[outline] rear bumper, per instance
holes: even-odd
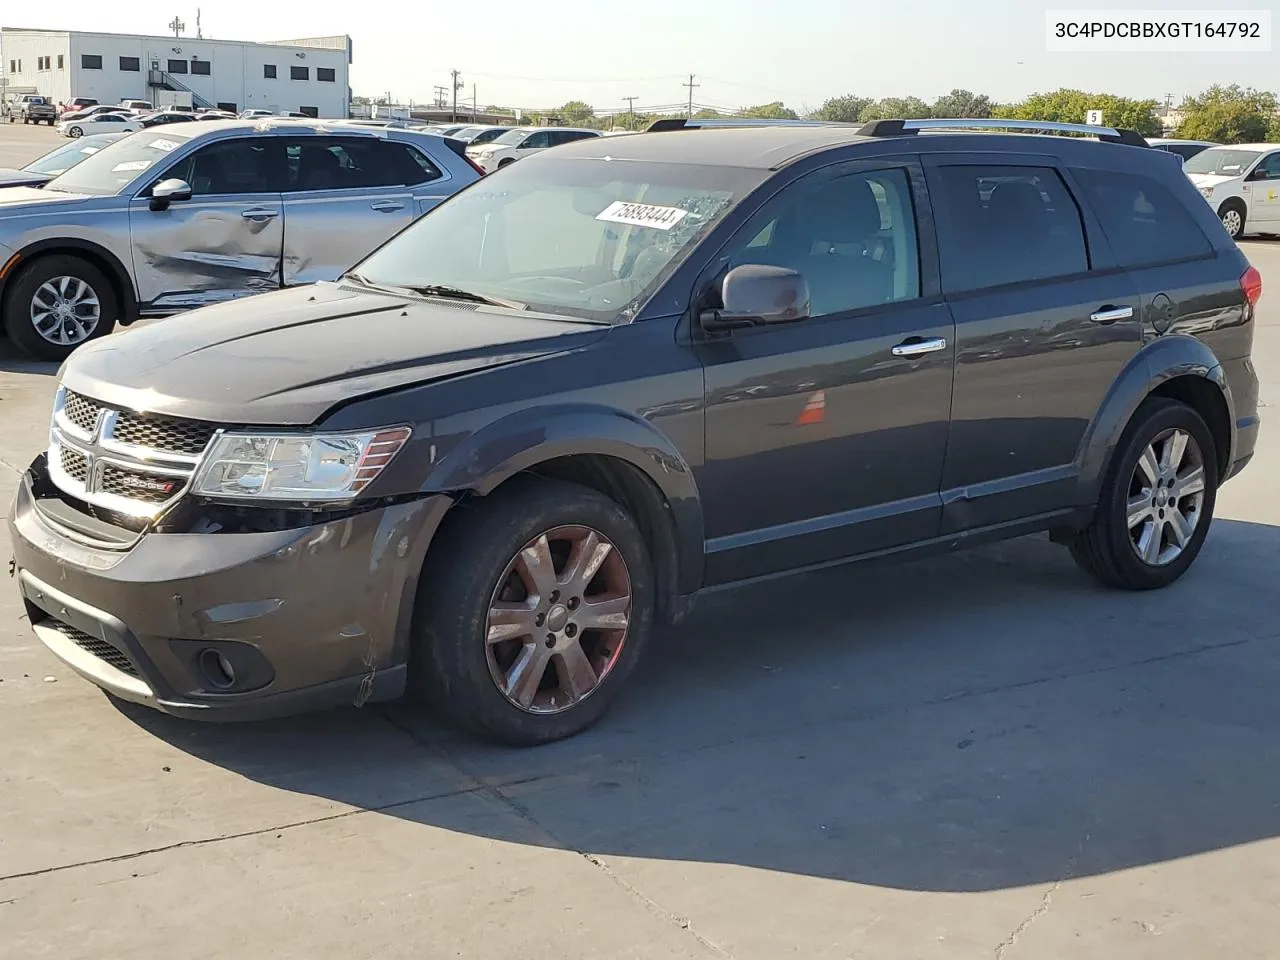
[[[1233,419],[1233,448],[1227,470],[1222,478],[1224,482],[1241,472],[1254,455],[1260,427],[1260,417],[1258,411],[1259,382],[1250,357],[1222,363],[1222,373],[1228,387],[1230,408]]]
[[[398,697],[404,690],[412,608],[422,558],[450,501],[442,496],[375,509],[356,516],[302,528],[260,533],[156,534],[144,536],[127,552],[90,547],[46,519],[37,508],[29,482],[23,480],[9,521],[19,586],[34,632],[50,651],[78,674],[118,697],[183,717],[214,720],[250,720]],[[220,653],[233,668],[233,683],[211,666]]]

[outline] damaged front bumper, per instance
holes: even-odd
[[[443,495],[381,506],[357,514],[312,525],[264,532],[150,533],[123,550],[88,543],[57,523],[41,508],[28,473],[20,487],[9,522],[18,584],[35,633],[72,670],[116,696],[179,716],[213,720],[249,720],[393,698],[404,692],[413,604],[423,556],[451,501]]]

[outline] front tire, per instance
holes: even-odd
[[[119,305],[113,288],[105,275],[91,263],[74,256],[55,255],[34,260],[19,271],[10,285],[0,309],[9,339],[27,355],[40,360],[61,362],[80,345],[110,332],[119,318]]]
[[[68,133],[71,138],[80,138],[83,134],[83,130],[78,126],[74,126],[69,129]]]
[[[590,488],[558,481],[518,477],[491,495],[461,504],[428,555],[417,599],[410,664],[411,692],[425,699],[447,719],[487,739],[520,747],[566,738],[591,726],[607,711],[639,661],[653,626],[655,605],[654,575],[645,541],[633,518],[618,504]]]
[[[1079,567],[1107,586],[1128,590],[1149,590],[1169,586],[1183,575],[1199,554],[1211,524],[1219,478],[1217,453],[1212,434],[1202,417],[1192,407],[1172,399],[1153,397],[1142,403],[1118,445],[1091,523],[1070,543],[1071,552]]]
[[[1247,210],[1244,204],[1237,199],[1232,198],[1224,202],[1219,209],[1218,214],[1229,236],[1234,240],[1240,239],[1244,233],[1247,216]]]

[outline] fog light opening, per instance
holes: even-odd
[[[212,686],[219,689],[227,689],[233,687],[236,683],[236,676],[234,667],[229,659],[219,651],[210,648],[202,651],[199,656],[198,661],[201,671]]]

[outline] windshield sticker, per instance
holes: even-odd
[[[170,140],[161,138],[153,141],[148,145],[149,148],[167,152],[171,151],[176,148],[179,144]]]
[[[136,160],[120,163],[113,167],[111,173],[146,170],[152,163],[147,160]]]
[[[687,215],[688,211],[674,207],[659,206],[632,202],[616,201],[599,214],[595,219],[605,221],[648,227],[665,231],[671,229]]]
[[[86,147],[82,148],[81,152],[87,155],[91,155],[99,151],[100,148],[94,147]]]

